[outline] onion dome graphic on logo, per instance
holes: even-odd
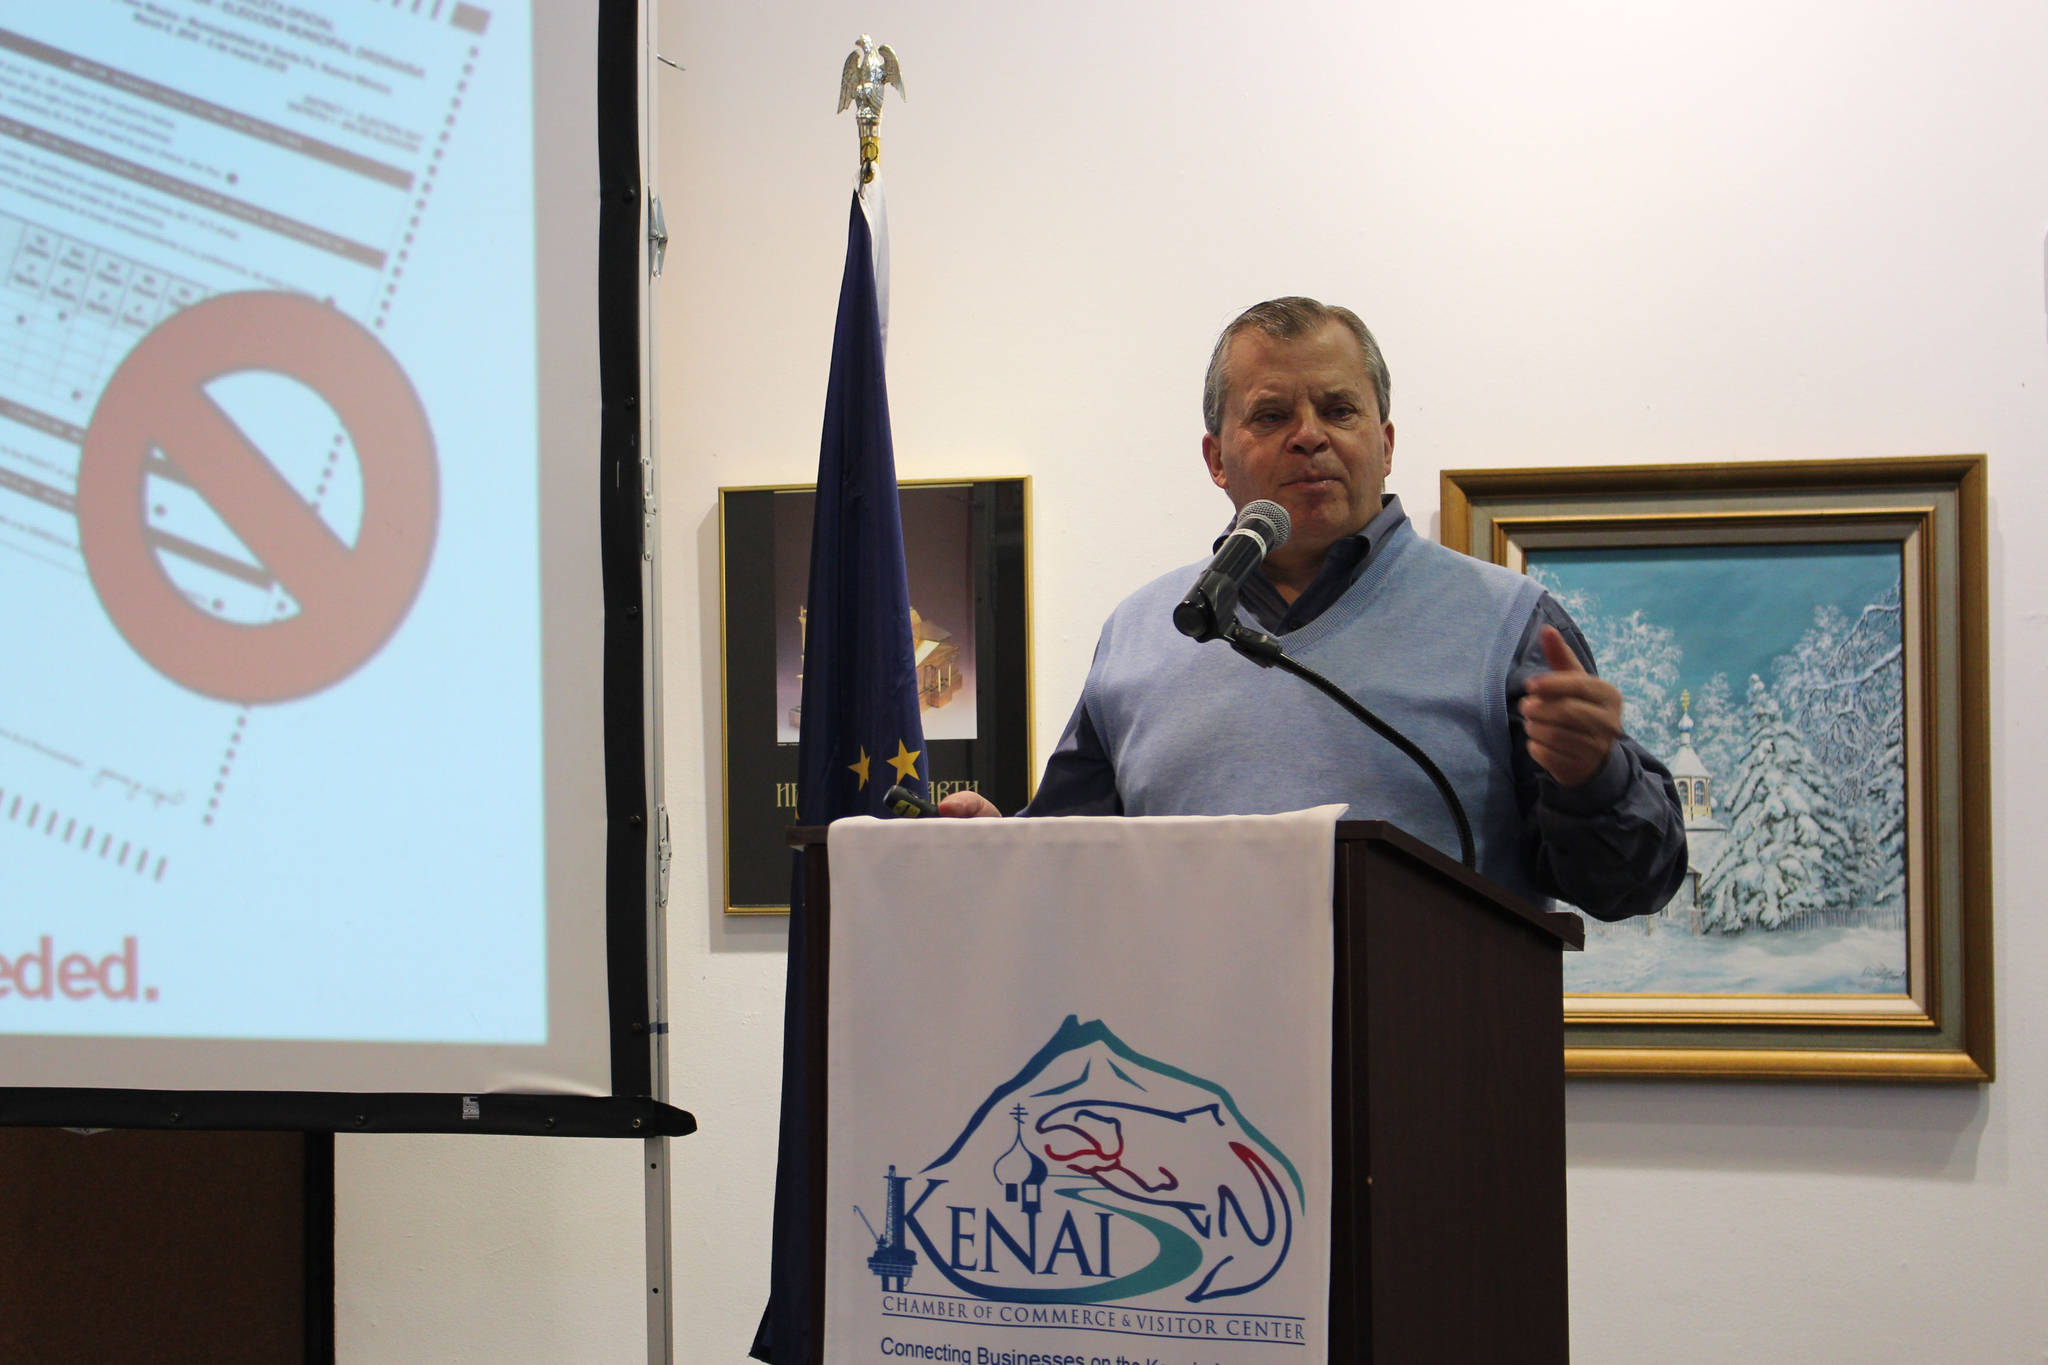
[[[1029,1114],[1021,1104],[1011,1109],[1010,1114],[1016,1125],[1016,1133],[1011,1145],[996,1162],[993,1173],[998,1183],[1004,1187],[1003,1196],[1005,1202],[1017,1206],[1026,1213],[1036,1213],[1041,1209],[1043,1185],[1049,1171],[1044,1161],[1026,1145],[1022,1122]]]
[[[1191,1305],[1248,1293],[1273,1279],[1287,1259],[1307,1193],[1294,1163],[1243,1114],[1225,1086],[1134,1050],[1099,1020],[1083,1023],[1071,1014],[1017,1073],[994,1088],[940,1155],[891,1194],[902,1200],[900,1234],[875,1239],[923,1260],[955,1289],[979,1298],[1020,1303],[1096,1303],[1165,1294]]]

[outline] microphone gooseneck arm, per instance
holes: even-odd
[[[1459,840],[1461,862],[1466,868],[1476,870],[1474,842],[1468,816],[1446,776],[1422,749],[1322,674],[1287,655],[1277,639],[1234,620],[1220,634],[1238,653],[1262,667],[1278,667],[1318,688],[1417,764],[1436,786],[1455,824]]]

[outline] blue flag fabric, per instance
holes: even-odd
[[[853,814],[884,814],[883,795],[894,782],[922,791],[924,762],[904,551],[888,407],[871,234],[858,196],[852,207],[824,418],[812,541],[804,654],[798,774],[798,821],[815,826]]]
[[[852,205],[825,410],[812,537],[802,685],[797,804],[799,824],[820,825],[851,814],[884,814],[883,795],[895,783],[926,793],[929,773],[921,731],[906,572],[884,370],[882,330],[871,231],[858,194]],[[812,1224],[817,1191],[809,1156],[822,1116],[809,1110],[809,1079],[825,1062],[805,1025],[804,979],[815,945],[803,907],[801,864],[793,874],[770,1299],[750,1354],[786,1365],[817,1360],[822,1289],[814,1253],[824,1228]]]

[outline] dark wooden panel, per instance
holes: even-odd
[[[1351,856],[1354,1020],[1353,1056],[1364,1071],[1363,1137],[1354,1154],[1367,1179],[1360,1195],[1368,1209],[1371,1359],[1381,1365],[1447,1361],[1536,1362],[1558,1365],[1568,1359],[1562,1016],[1558,940],[1537,923],[1508,912],[1385,842],[1347,844]]]
[[[56,1365],[120,1360],[217,1365],[272,1365],[306,1360],[308,1142],[301,1133],[112,1131],[88,1135],[48,1127],[0,1130],[0,1360]],[[315,1232],[331,1237],[331,1221],[315,1213]],[[316,1304],[312,1327],[329,1316]]]

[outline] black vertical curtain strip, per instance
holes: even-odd
[[[641,564],[645,531],[641,458],[641,374],[640,311],[646,283],[641,274],[642,190],[639,171],[639,6],[635,0],[600,0],[597,81],[599,212],[598,316],[601,408],[600,452],[604,625],[604,715],[607,811],[606,931],[613,1095],[647,1097],[653,1094],[651,1033],[659,1022],[648,1018],[647,848],[653,835],[646,797],[645,623]]]

